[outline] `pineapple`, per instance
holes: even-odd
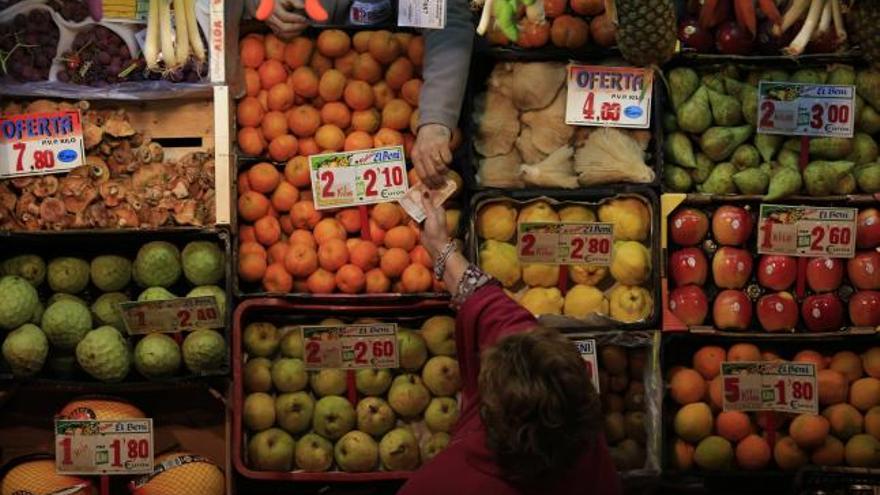
[[[617,29],[616,36],[618,46],[626,60],[636,66],[660,65],[669,60],[674,52],[677,39],[676,16],[675,7],[672,0],[606,0],[606,5],[613,2],[617,20]]]
[[[855,40],[860,46],[866,58],[874,64],[880,64],[880,2],[873,0],[861,0],[856,2],[847,15],[852,24],[852,33]]]

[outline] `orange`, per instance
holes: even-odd
[[[378,62],[368,53],[361,53],[354,59],[352,67],[351,78],[371,84],[378,82],[382,76],[382,69]]]
[[[321,150],[317,143],[313,137],[304,138],[299,141],[299,151],[301,155],[308,156],[314,155],[320,153]]]
[[[269,142],[279,136],[286,134],[288,131],[287,119],[284,113],[277,111],[269,111],[263,118],[261,126],[261,130],[264,138]]]
[[[346,264],[339,268],[335,276],[335,281],[337,286],[342,293],[355,294],[360,292],[364,289],[365,283],[365,275],[361,268],[352,264]]]
[[[283,162],[295,155],[298,148],[298,143],[297,138],[289,134],[285,134],[275,138],[269,143],[268,150],[269,157],[274,161]]]
[[[348,128],[351,122],[351,114],[347,106],[343,103],[334,101],[327,103],[322,107],[320,112],[321,118],[323,124],[330,124],[342,129]]]
[[[744,343],[739,343],[730,347],[727,353],[727,360],[732,362],[745,361],[761,361],[761,357],[760,350],[754,344]]]
[[[313,98],[318,95],[319,83],[318,74],[310,67],[303,66],[295,69],[291,76],[294,91],[298,95],[307,98]]]
[[[239,247],[239,256],[242,257],[252,254],[256,254],[261,256],[265,258],[269,255],[266,250],[262,245],[255,241],[248,241],[240,243],[242,244]]]
[[[342,56],[349,51],[351,45],[351,41],[348,35],[343,31],[336,29],[323,29],[320,33],[317,39],[317,47],[319,52],[326,57],[334,58]]]
[[[720,373],[720,368],[721,364],[726,358],[726,353],[724,349],[718,346],[705,346],[697,351],[693,358],[694,369],[700,373],[706,380],[711,380]]]
[[[369,241],[360,241],[353,246],[350,250],[350,262],[365,271],[375,268],[379,263],[379,256],[377,246]]]
[[[310,66],[319,76],[325,72],[333,67],[333,60],[321,54],[316,52],[317,53],[313,53],[311,61]]]
[[[393,100],[396,96],[395,92],[390,88],[386,82],[381,81],[373,85],[374,104],[377,109],[383,110],[389,101]]]
[[[354,110],[365,110],[371,107],[374,102],[373,88],[367,82],[356,80],[352,80],[347,82],[344,92],[344,100],[347,105]]]
[[[295,277],[307,277],[318,269],[318,262],[317,253],[314,248],[301,243],[292,245],[289,248],[284,259],[284,265],[286,270]]]
[[[379,226],[375,220],[371,219],[369,224],[370,232],[370,239],[374,244],[379,245],[383,245],[386,231]]]
[[[350,77],[353,72],[354,62],[357,57],[357,52],[353,51],[350,51],[341,57],[335,59],[333,63],[333,67],[340,72],[346,77]]]
[[[403,136],[399,131],[387,128],[381,128],[374,137],[374,146],[378,147],[405,145]]]
[[[365,275],[365,293],[387,293],[390,288],[390,281],[381,269],[375,268],[368,271]]]
[[[380,263],[380,267],[385,275],[391,278],[399,277],[410,264],[409,256],[407,252],[400,248],[390,248],[381,256]]]
[[[315,251],[317,248],[317,243],[314,238],[312,234],[309,230],[303,229],[295,229],[290,235],[288,241],[289,244],[294,245],[300,244],[311,248]]]
[[[394,37],[392,33],[386,30],[380,30],[375,32],[370,36],[369,43],[369,51],[371,56],[378,62],[382,64],[389,64],[398,57],[401,49],[399,41]]]
[[[334,272],[349,261],[349,254],[345,242],[339,239],[330,239],[319,245],[318,252],[318,258],[320,266],[326,270]]]
[[[331,102],[341,100],[346,83],[346,76],[338,70],[334,69],[330,69],[322,74],[319,83],[319,96],[326,102]]]
[[[405,53],[411,40],[412,40],[414,36],[412,33],[404,32],[394,32],[393,35],[400,45],[402,53]]]
[[[271,199],[272,206],[279,212],[289,212],[292,207],[299,199],[299,190],[287,181],[281,181],[273,193]]]
[[[238,103],[236,110],[237,123],[242,126],[252,127],[259,126],[264,114],[264,111],[258,99],[253,96],[247,96]]]
[[[267,262],[265,256],[257,254],[248,254],[240,257],[238,273],[240,277],[247,282],[255,282],[261,279],[265,273],[267,268]]]
[[[267,96],[267,105],[270,110],[281,111],[285,111],[290,108],[294,100],[295,95],[293,90],[289,85],[283,82],[270,87]]]
[[[267,251],[268,261],[271,264],[277,262],[283,262],[288,251],[290,246],[282,240],[281,240],[270,246]]]
[[[275,217],[266,215],[254,223],[256,237],[258,242],[265,246],[270,246],[280,240],[281,236],[281,229],[279,221]]]
[[[260,104],[264,112],[268,110],[268,91],[265,89],[261,89],[256,97]]]
[[[343,149],[345,138],[344,132],[338,127],[333,125],[323,125],[317,129],[315,136],[315,140],[320,149],[326,151],[337,151]]]
[[[296,156],[288,161],[285,167],[284,172],[285,179],[293,185],[297,187],[306,187],[310,185],[310,176],[308,160],[305,156]]]
[[[705,383],[708,390],[708,396],[710,405],[715,409],[719,410],[723,408],[722,385],[722,380],[720,374],[710,381]]]
[[[387,230],[397,226],[403,221],[403,211],[394,203],[379,203],[374,206],[371,211],[370,214],[371,219],[375,220],[378,226],[384,230]]]
[[[247,67],[244,70],[246,86],[246,95],[249,96],[256,97],[259,93],[261,89],[261,83],[258,72],[255,69]]]
[[[309,292],[317,294],[328,294],[333,292],[336,286],[336,283],[334,274],[320,267],[307,278],[307,287]]]
[[[401,89],[407,81],[412,79],[414,72],[414,67],[411,61],[404,57],[400,57],[393,61],[385,73],[385,81],[391,89],[396,91]]]
[[[422,66],[424,50],[424,37],[418,35],[411,40],[407,48],[407,56],[416,67],[420,67]]]
[[[284,214],[279,217],[279,221],[282,231],[286,235],[290,235],[294,231],[294,227],[291,219],[289,214]]]
[[[771,456],[771,450],[769,445],[766,440],[757,435],[751,434],[744,438],[737,444],[735,453],[738,466],[743,469],[750,470],[757,470],[764,469],[769,463]]]
[[[287,78],[287,72],[282,63],[277,60],[270,59],[263,62],[258,69],[258,73],[260,77],[262,89],[268,90],[277,84],[285,82]]]
[[[430,270],[420,264],[413,264],[409,265],[404,271],[401,276],[401,280],[404,293],[415,293],[428,292],[432,286],[433,276]]]
[[[239,239],[240,243],[251,242],[256,242],[256,239],[254,229],[252,225],[239,225]]]
[[[785,471],[794,471],[807,464],[809,460],[807,455],[791,437],[782,437],[775,445],[773,450],[774,458],[778,467]]]
[[[362,131],[370,134],[375,132],[380,128],[381,116],[376,109],[371,108],[366,110],[358,111],[353,112],[351,122],[352,131]]]
[[[332,239],[345,240],[347,236],[344,227],[339,221],[334,218],[324,218],[315,225],[313,231],[313,235],[319,246]]]
[[[362,240],[358,238],[354,237],[346,239],[345,240],[346,246],[350,254],[351,254],[352,251]]]
[[[238,213],[241,218],[246,221],[253,222],[267,214],[270,207],[270,201],[264,195],[254,191],[248,191],[240,196],[238,200]]]
[[[291,220],[295,228],[313,228],[320,221],[322,217],[321,213],[315,210],[312,200],[303,200],[302,195],[300,200],[294,204],[290,211]]]
[[[398,130],[403,130],[409,126],[412,109],[408,103],[404,100],[395,98],[389,101],[382,110],[382,127]]]
[[[415,136],[408,132],[403,135],[404,141],[403,147],[404,147],[405,156],[411,156],[412,150],[415,143]]]
[[[389,229],[386,233],[384,241],[384,245],[389,248],[400,248],[408,252],[414,248],[417,240],[411,228],[407,226],[401,225]]]
[[[274,263],[267,267],[262,283],[264,288],[267,292],[286,293],[290,292],[293,286],[293,280],[290,274],[285,269],[283,264],[279,262],[278,263]]]
[[[309,105],[301,105],[287,112],[287,126],[297,137],[312,137],[321,123],[321,117],[319,112],[313,107]]]
[[[670,395],[678,404],[685,405],[700,401],[704,396],[706,392],[706,382],[699,373],[692,369],[686,368],[674,374],[670,380]]]
[[[831,359],[829,366],[832,369],[838,371],[844,375],[850,383],[862,377],[863,373],[862,363],[860,358],[856,353],[849,351],[841,351],[834,354]]]
[[[792,360],[794,362],[814,363],[816,367],[817,372],[824,369],[828,366],[828,362],[826,361],[825,357],[816,351],[812,350],[802,350],[795,355]]]
[[[350,234],[359,234],[361,230],[361,218],[359,208],[345,208],[336,213],[335,217],[343,226],[346,232]]]
[[[292,70],[308,64],[311,58],[314,47],[311,39],[304,37],[296,37],[285,46],[284,57],[284,61]]]
[[[344,142],[344,151],[353,151],[373,148],[373,139],[371,135],[362,131],[352,131],[346,138]]]
[[[239,46],[241,63],[246,67],[255,69],[262,64],[265,56],[265,49],[262,40],[254,36],[247,36],[240,41]]]
[[[271,59],[283,62],[284,58],[285,43],[273,34],[266,34],[263,39],[265,52],[265,56],[267,59]]]
[[[427,250],[424,246],[418,245],[411,250],[409,254],[411,259],[413,263],[419,263],[428,268],[433,270],[433,263],[432,259]]]
[[[716,418],[715,422],[717,434],[732,442],[736,442],[748,436],[751,432],[751,423],[747,414],[739,411],[726,411],[719,414]]]
[[[817,376],[818,396],[820,405],[830,405],[845,402],[847,398],[848,386],[849,384],[845,376],[840,372],[830,369],[825,369],[817,372]]]
[[[272,164],[265,162],[261,162],[251,167],[247,172],[248,181],[252,190],[263,194],[267,194],[273,191],[278,186],[281,181],[281,175],[278,171]]]
[[[409,127],[410,131],[414,133],[418,133],[419,121],[419,109],[417,108],[412,111],[410,116]],[[452,140],[450,140],[450,149],[452,149]]]
[[[372,34],[372,31],[366,30],[355,32],[352,38],[352,45],[355,52],[360,53],[365,52],[369,50],[369,40]]]
[[[808,414],[801,414],[794,419],[789,426],[789,435],[801,449],[810,449],[821,446],[824,442],[830,431],[830,423],[826,418],[820,415]]]
[[[419,104],[419,98],[422,85],[423,84],[421,79],[416,78],[408,80],[404,83],[401,89],[401,96],[406,102],[416,108]]]

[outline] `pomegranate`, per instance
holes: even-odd
[[[731,55],[744,55],[749,53],[752,49],[754,44],[752,38],[748,32],[737,23],[733,21],[729,21],[720,25],[717,30],[715,38],[717,50],[722,54]]]
[[[684,18],[679,25],[678,38],[686,49],[691,49],[701,53],[709,53],[713,51],[714,45],[714,40],[711,32],[699,26],[698,21],[694,18]]]

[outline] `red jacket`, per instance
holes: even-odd
[[[528,330],[537,324],[533,316],[511,299],[496,285],[489,285],[480,289],[465,301],[457,316],[456,343],[462,378],[462,413],[448,447],[435,458],[414,474],[397,495],[527,495],[525,493],[504,480],[490,450],[486,447],[486,431],[479,414],[478,378],[480,366],[480,352],[506,335]],[[617,495],[621,493],[620,482],[603,437],[591,449],[585,452],[569,472],[557,479],[555,485],[545,486],[529,495],[547,494],[560,495]]]

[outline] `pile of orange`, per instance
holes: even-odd
[[[358,150],[384,146],[403,145],[408,155],[414,141],[414,133],[417,128],[419,96],[422,84],[420,77],[424,47],[424,38],[408,33],[392,33],[388,31],[360,31],[351,37],[342,30],[326,29],[314,39],[302,36],[285,43],[273,35],[248,35],[240,41],[240,55],[245,74],[246,96],[238,102],[236,115],[238,127],[237,140],[240,150],[247,155],[268,157],[275,161],[286,161],[296,156],[306,156],[323,152]],[[460,141],[460,132],[455,132],[455,142]]]
[[[444,290],[443,284],[433,279],[432,261],[424,247],[419,244],[420,228],[397,203],[381,203],[368,207],[369,239],[362,239],[362,216],[358,207],[318,211],[314,208],[307,157],[296,156],[281,169],[268,162],[259,163],[240,173],[238,178],[239,262],[239,277],[246,282],[260,283],[267,292],[328,294],[335,292],[351,294],[366,293],[418,293]],[[447,227],[451,236],[455,235],[460,213],[458,209],[447,209]],[[420,180],[411,169],[409,176],[410,184],[415,185]]]

